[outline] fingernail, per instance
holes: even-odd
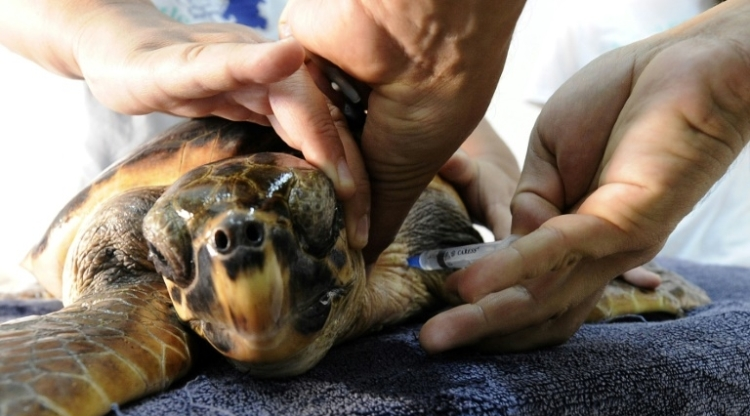
[[[357,247],[363,247],[367,245],[369,238],[369,228],[370,224],[369,215],[365,214],[358,220],[355,236],[355,242]]]
[[[281,39],[285,38],[292,37],[292,33],[290,25],[285,21],[279,23],[279,34]]]
[[[293,42],[297,42],[297,41],[293,36],[289,35],[290,36],[286,36],[280,37],[279,42],[285,42],[289,43]]]
[[[353,193],[355,189],[355,185],[352,173],[351,172],[345,159],[341,159],[337,166],[337,173],[340,191],[346,195],[344,196],[349,196]]]

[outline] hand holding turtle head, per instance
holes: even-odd
[[[726,170],[750,138],[750,82],[747,75],[750,70],[750,35],[747,23],[748,1],[735,1],[722,4],[672,30],[612,52],[591,63],[563,85],[542,110],[531,137],[529,151],[512,206],[514,234],[526,235],[507,248],[451,276],[448,283],[469,303],[437,315],[422,328],[421,342],[428,351],[435,352],[474,343],[495,351],[529,349],[564,342],[577,331],[607,282],[621,273],[654,257],[672,230]]]
[[[366,185],[357,191],[357,184],[366,184],[367,177],[359,162],[346,159],[358,157],[358,153],[346,152],[348,135],[340,136],[342,121],[326,98],[318,89],[304,65],[305,51],[294,38],[271,43],[247,26],[224,23],[182,24],[164,15],[148,0],[117,2],[107,0],[33,3],[11,0],[0,5],[0,41],[14,51],[61,75],[84,79],[97,99],[113,110],[127,114],[163,112],[186,117],[202,117],[213,115],[237,121],[249,121],[272,126],[289,145],[301,151],[307,160],[332,179],[339,198],[347,200],[347,217],[360,218],[370,204]],[[352,230],[350,241],[357,248],[364,246],[367,239],[357,239]]]
[[[511,35],[524,1],[465,1],[458,10],[453,3],[430,0],[369,2],[291,0],[282,15],[280,33],[295,37],[308,51],[329,61],[371,88],[368,100],[368,113],[361,144],[364,161],[371,179],[372,199],[371,216],[363,216],[360,221],[359,232],[371,231],[365,257],[371,262],[391,241],[409,209],[427,184],[476,126],[488,106],[503,67]]]

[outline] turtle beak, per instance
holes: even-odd
[[[217,218],[216,224],[207,228],[205,251],[211,259],[201,267],[209,267],[218,303],[223,309],[226,326],[251,338],[255,338],[259,341],[272,338],[279,329],[285,304],[284,275],[271,244],[266,243],[268,218],[262,218],[269,215],[262,212],[241,212],[231,211]]]
[[[295,330],[289,291],[289,270],[279,258],[270,237],[272,232],[279,227],[284,227],[276,214],[263,211],[242,211],[235,210],[217,215],[208,225],[196,257],[197,276],[193,291],[204,289],[208,297],[214,296],[213,309],[207,314],[197,315],[190,325],[218,350],[237,363],[272,363],[286,360],[308,346],[315,337],[303,335]],[[276,369],[277,375],[285,373],[280,369]]]

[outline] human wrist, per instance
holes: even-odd
[[[100,65],[106,62],[118,62],[124,66],[124,60],[140,50],[150,47],[164,46],[168,40],[166,36],[181,40],[187,40],[189,31],[186,25],[174,21],[163,14],[148,0],[131,1],[126,3],[109,0],[97,0],[97,7],[89,7],[69,23],[75,35],[71,40],[68,48],[73,64],[71,68],[72,76],[87,79],[92,74],[97,73]]]
[[[720,4],[684,24],[672,35],[679,41],[685,35],[696,40],[697,49],[706,48],[710,49],[715,57],[706,60],[706,67],[720,66],[721,81],[725,84],[726,93],[716,97],[718,113],[723,113],[724,121],[735,126],[728,130],[737,130],[739,126],[746,127],[747,109],[750,104],[750,62],[750,27],[747,16],[750,16],[750,0],[732,0]],[[721,143],[720,147],[726,146],[731,149],[735,158],[750,141],[750,134],[715,134]],[[721,88],[714,84],[711,88]],[[713,81],[720,80],[717,75]]]
[[[73,78],[81,78],[82,74],[77,56],[83,34],[103,30],[115,33],[109,37],[117,35],[120,39],[132,37],[133,32],[129,31],[135,23],[143,27],[149,23],[151,16],[157,16],[161,19],[168,19],[160,14],[149,0],[134,0],[126,2],[109,0],[48,0],[44,1],[12,0],[4,0],[0,5],[0,26],[4,28],[0,33],[0,42],[12,51],[29,59],[53,73]],[[104,16],[110,16],[109,21],[104,25],[99,24]],[[118,21],[123,15],[131,15],[124,21]],[[98,43],[106,43],[105,39]]]

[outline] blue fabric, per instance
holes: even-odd
[[[277,22],[287,0],[157,0],[151,0],[157,9],[174,20],[187,24],[211,22],[232,22],[251,27],[268,39],[278,39]]]
[[[541,351],[508,355],[483,355],[468,350],[430,357],[421,350],[417,341],[419,323],[403,325],[338,346],[313,370],[299,377],[285,380],[258,380],[235,370],[216,354],[206,350],[198,359],[195,370],[167,392],[112,410],[115,415],[399,415],[426,414],[452,415],[469,414],[516,415],[750,415],[750,269],[700,265],[661,258],[660,263],[702,286],[714,300],[712,304],[695,310],[682,319],[651,322],[636,320],[605,324],[587,324],[565,345]]]
[[[267,29],[268,25],[267,19],[262,16],[259,11],[259,4],[264,2],[264,0],[231,0],[223,16],[229,20],[255,28],[262,29]]]

